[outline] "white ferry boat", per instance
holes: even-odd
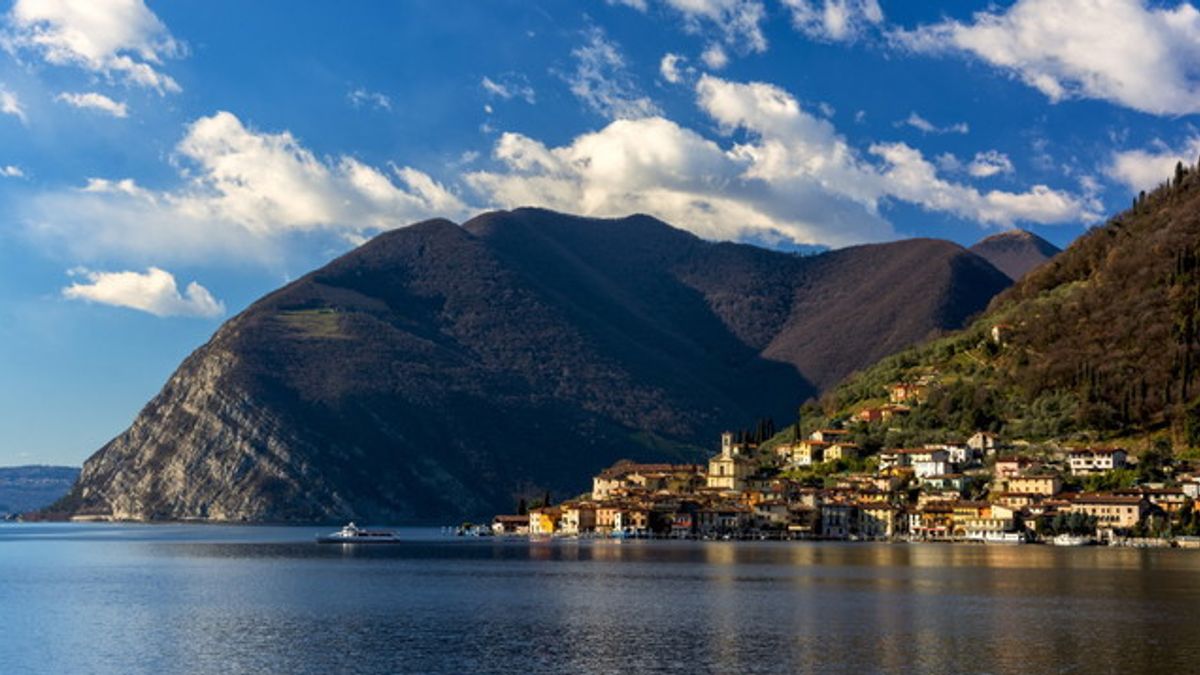
[[[1021,533],[1011,532],[988,532],[983,535],[982,541],[987,544],[1021,545],[1026,543],[1025,537]]]
[[[1074,547],[1093,545],[1095,543],[1094,539],[1088,536],[1084,536],[1064,534],[1061,534],[1051,538],[1050,543],[1055,546]]]
[[[332,543],[341,544],[375,544],[398,543],[403,540],[394,532],[386,530],[370,530],[358,527],[352,522],[338,531],[327,535],[317,535],[316,543],[328,544]]]

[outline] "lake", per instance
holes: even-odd
[[[1196,672],[1200,665],[1200,552],[1175,550],[775,542],[577,541],[530,542],[522,539],[463,539],[428,529],[401,529],[406,544],[354,549],[312,544],[314,534],[335,528],[184,525],[0,524],[0,673],[360,673],[907,672],[1045,673]]]

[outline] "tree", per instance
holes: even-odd
[[[519,499],[517,506],[517,515],[528,515],[528,508],[526,500],[524,497]]]
[[[551,506],[551,499],[550,492],[547,490],[544,494],[542,505],[543,507],[547,507]]]
[[[1183,178],[1185,174],[1183,165],[1181,161],[1178,161],[1175,168],[1174,182],[1174,186],[1177,188],[1182,185]]]

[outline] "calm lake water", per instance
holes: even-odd
[[[894,672],[1069,673],[1200,672],[1200,552],[893,544],[471,540],[444,536],[435,530],[401,529],[408,543],[372,549],[345,549],[311,543],[319,528],[0,524],[0,673],[375,673]]]

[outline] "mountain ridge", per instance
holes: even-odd
[[[0,516],[21,514],[46,507],[59,499],[69,491],[80,473],[80,469],[76,467],[45,465],[0,466]]]
[[[483,214],[460,226],[439,218],[386,233],[254,302],[185,360],[127,430],[90,457],[73,492],[56,507],[59,511],[133,519],[292,520],[414,520],[459,517],[508,509],[517,496],[547,489],[569,495],[585,475],[620,459],[698,459],[717,431],[765,416],[782,416],[883,349],[899,348],[960,324],[1009,284],[1006,276],[958,245],[922,240],[863,246],[849,252],[800,257],[746,245],[708,242],[647,216],[592,220],[534,208]],[[914,306],[910,319],[884,328],[855,316]],[[882,281],[877,263],[897,258]],[[825,359],[832,345],[841,345],[838,361]],[[822,326],[797,313],[831,318]],[[869,277],[878,284],[846,289]]]

